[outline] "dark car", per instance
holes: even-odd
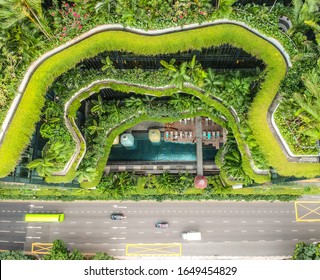
[[[111,219],[112,220],[121,220],[125,218],[125,216],[121,213],[113,213],[113,215],[112,213],[110,217]]]
[[[169,224],[168,222],[160,221],[159,221],[155,223],[155,227],[158,228],[168,228]]]

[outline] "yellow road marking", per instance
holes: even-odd
[[[31,251],[32,253],[43,254],[47,254],[52,248],[53,243],[32,243],[32,247]]]
[[[296,221],[299,222],[320,222],[320,210],[319,212],[320,206],[320,201],[296,201],[295,203]],[[306,218],[309,216],[311,218]]]
[[[181,256],[181,243],[171,243],[167,244],[126,244],[126,255],[129,256]]]

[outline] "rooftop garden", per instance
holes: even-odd
[[[221,0],[218,8],[211,5],[211,1],[93,1],[50,1],[44,5],[39,1],[24,1],[12,0],[0,5],[0,17],[5,23],[0,30],[1,46],[0,123],[9,123],[0,141],[0,157],[4,163],[0,168],[0,176],[4,177],[13,170],[31,138],[37,122],[41,121],[41,136],[47,140],[41,157],[29,163],[28,167],[34,169],[49,182],[68,182],[77,178],[83,188],[92,188],[99,184],[114,138],[137,123],[148,120],[168,122],[198,115],[209,117],[229,130],[228,142],[215,159],[221,168],[221,178],[226,184],[242,183],[247,184],[270,182],[269,168],[273,169],[282,176],[315,177],[320,175],[320,169],[318,163],[289,162],[270,125],[268,115],[275,99],[280,101],[274,113],[275,124],[294,155],[318,155],[316,141],[320,139],[319,130],[319,72],[320,63],[313,58],[319,58],[319,4],[313,1],[293,1],[293,6],[286,7],[280,3],[270,7],[251,4],[240,6],[230,0]],[[226,44],[241,49],[263,63],[263,67],[246,71],[219,70],[203,67],[196,54],[185,61],[161,60],[161,67],[150,70],[142,68],[122,69],[108,56],[108,52],[119,51],[137,55],[152,56],[197,51]],[[99,94],[104,87],[134,95],[120,100],[103,101]],[[82,126],[78,126],[77,112],[83,100],[93,97],[88,118]],[[278,28],[279,16],[287,15],[294,24],[286,34]],[[101,59],[101,67],[87,67],[81,62],[94,57]],[[14,98],[18,105],[15,110],[9,111],[13,118],[4,119]],[[53,92],[55,97],[52,101],[45,98],[47,92]],[[37,59],[37,64],[25,72],[31,63]],[[157,99],[164,96],[169,98],[164,102]],[[175,26],[175,30],[165,29]]]

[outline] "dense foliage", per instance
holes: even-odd
[[[314,243],[307,244],[303,242],[300,242],[296,244],[296,248],[295,248],[293,257],[291,258],[294,260],[320,260],[320,244]]]
[[[26,255],[21,251],[1,251],[0,254],[0,260],[27,260],[34,259],[30,256]]]
[[[44,9],[40,1],[27,1],[11,0],[0,4],[0,16],[4,23],[0,29],[1,80],[0,87],[1,122],[24,71],[31,61],[46,50],[103,23],[116,23],[145,29],[184,25],[190,23],[208,21],[218,18],[230,18],[242,21],[279,40],[294,58],[294,66],[282,82],[281,88],[284,99],[276,115],[276,120],[289,145],[299,152],[315,153],[313,144],[319,137],[319,69],[314,65],[319,55],[319,3],[312,0],[293,2],[293,9],[275,4],[272,9],[252,4],[238,7],[232,5],[235,1],[221,1],[218,10],[211,6],[211,1],[177,1],[173,0],[159,1],[88,1],[79,5],[79,1],[63,1],[53,0],[49,10]],[[170,62],[162,62],[168,71],[163,75],[140,74],[131,71],[131,80],[140,79],[139,83],[154,84],[155,76],[161,85],[170,83],[182,89],[184,82],[190,82],[205,89],[205,97],[220,97],[225,105],[234,107],[241,121],[240,134],[236,123],[229,124],[237,141],[239,153],[243,157],[242,170],[253,180],[255,176],[246,157],[242,141],[246,142],[251,150],[256,165],[261,168],[267,168],[269,163],[284,175],[304,175],[310,177],[319,174],[316,166],[311,164],[288,164],[272,135],[266,128],[265,113],[278,88],[280,80],[285,76],[283,64],[273,49],[260,42],[254,42],[246,32],[234,30],[233,34],[242,34],[243,43],[220,30],[215,34],[223,36],[224,42],[240,47],[267,63],[266,71],[255,78],[241,74],[221,75],[208,68],[206,72],[197,62],[195,56],[191,61],[182,63],[179,67]],[[3,142],[1,156],[6,164],[0,167],[0,172],[2,176],[10,171],[16,163],[23,148],[29,141],[35,122],[39,120],[40,110],[44,102],[44,94],[54,79],[60,76],[60,87],[57,91],[59,100],[55,102],[47,102],[41,129],[42,136],[49,140],[42,153],[43,158],[30,163],[28,167],[37,169],[40,175],[47,176],[63,167],[74,151],[75,146],[61,118],[63,105],[70,95],[64,93],[73,90],[72,80],[81,80],[84,75],[71,71],[65,75],[61,75],[81,60],[107,50],[101,46],[106,42],[104,35],[94,37],[95,45],[90,49],[84,43],[55,56],[40,67],[31,80],[28,86],[7,135],[11,140]],[[103,140],[101,136],[107,129],[115,126],[121,120],[118,104],[111,103],[107,110],[111,112],[106,118],[99,100],[92,108],[93,117],[86,127],[87,141],[95,144],[96,151],[100,156],[91,153],[92,145],[89,147],[87,159],[77,173],[81,182],[99,178],[92,165],[103,165],[102,159],[106,160],[106,152],[108,144],[98,146]],[[153,54],[157,52],[157,42],[163,38],[153,38],[154,45],[148,45],[145,41],[131,34],[124,36],[118,34],[113,43],[126,50],[128,42],[135,42],[135,46],[128,46],[131,51],[142,54]],[[290,39],[278,30],[278,16],[285,14],[292,18],[294,26],[289,32]],[[200,49],[204,46],[197,34],[190,32],[190,43],[184,50]],[[183,51],[170,41],[161,52],[168,53]],[[69,111],[70,118],[75,117],[79,101]],[[178,34],[173,36],[177,44],[184,45],[184,40]],[[305,71],[305,61],[315,70]],[[130,105],[128,100],[126,109],[129,113],[134,111]],[[91,73],[84,80],[94,79],[96,73]],[[176,100],[172,100],[182,107],[184,99]],[[75,177],[75,168],[71,171],[69,179]],[[217,38],[209,44],[221,44]],[[315,37],[307,36],[312,29]],[[197,106],[188,109],[191,114]],[[131,104],[140,104],[135,100],[131,100]],[[206,31],[202,30],[202,35],[206,38]],[[309,147],[306,152],[300,147]],[[25,116],[30,114],[30,118],[26,121]],[[111,71],[104,73],[112,76]],[[257,52],[261,48],[265,53]],[[271,151],[269,145],[276,148]],[[107,39],[113,41],[112,35]],[[193,40],[193,35],[199,42]]]

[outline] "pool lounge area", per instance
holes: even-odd
[[[200,124],[200,135],[195,132],[199,131],[199,125],[196,131],[196,123],[195,119],[187,119],[172,123],[145,122],[139,124],[115,138],[114,144],[110,152],[107,164],[105,168],[105,173],[113,172],[134,171],[137,173],[161,173],[165,170],[171,173],[179,173],[184,172],[193,173],[197,173],[197,167],[200,159],[204,173],[216,174],[220,172],[214,161],[219,148],[221,148],[226,139],[226,130],[216,124],[209,119],[205,118],[200,119],[196,122]],[[197,143],[196,139],[201,142],[201,146]],[[199,158],[199,148],[201,154]],[[170,140],[171,135],[173,136]]]

